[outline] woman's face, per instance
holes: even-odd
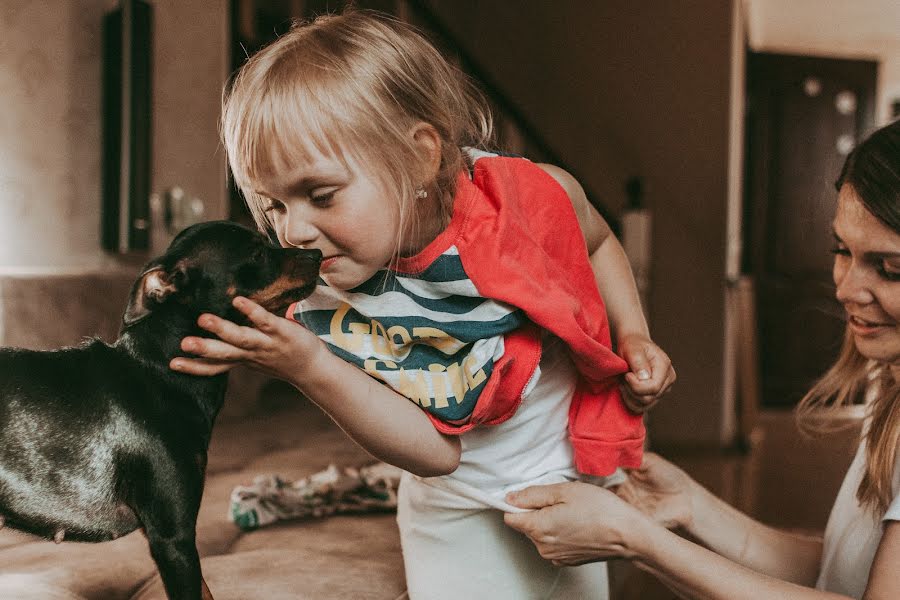
[[[857,349],[866,358],[885,363],[900,363],[900,234],[881,222],[867,210],[848,183],[840,189],[837,212],[833,224],[836,245],[833,272],[837,298],[844,306]]]

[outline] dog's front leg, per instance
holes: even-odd
[[[163,466],[152,474],[140,477],[141,484],[133,487],[129,504],[141,523],[148,541],[152,557],[157,566],[169,600],[213,600],[202,578],[200,560],[196,545],[196,523],[202,492],[202,472],[197,473],[195,465],[191,464],[180,470],[174,460],[167,465],[160,461]],[[144,475],[135,469],[133,474]]]
[[[212,600],[212,596],[202,578],[199,557],[196,547],[196,542],[193,535],[175,539],[163,539],[157,538],[146,530],[151,554],[159,570],[169,600]]]

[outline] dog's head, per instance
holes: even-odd
[[[162,256],[148,263],[133,287],[123,321],[124,328],[134,324],[161,307],[178,305],[193,316],[206,312],[233,319],[237,316],[231,300],[238,295],[250,298],[271,312],[283,313],[291,303],[308,296],[315,288],[322,255],[319,250],[285,249],[274,246],[260,233],[232,222],[214,221],[192,226],[179,233]]]

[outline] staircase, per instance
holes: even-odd
[[[557,145],[551,144],[539,128],[504,90],[503,82],[492,76],[477,57],[468,50],[464,41],[454,34],[430,3],[424,0],[357,0],[352,3],[356,8],[375,10],[389,14],[412,24],[425,33],[440,50],[465,73],[474,79],[491,106],[494,119],[496,148],[505,152],[524,156],[536,162],[550,163],[567,170],[582,184],[589,199],[614,230],[618,231],[618,220],[609,204],[601,199],[609,196],[609,186],[623,196],[627,179],[632,175],[617,164],[610,164],[609,172],[619,174],[602,194],[574,169]],[[232,0],[232,13],[233,67],[238,68],[248,56],[289,29],[293,19],[307,20],[329,12],[338,12],[351,2],[347,0]],[[245,212],[242,200],[234,191],[231,205],[233,218]],[[616,163],[615,152],[607,149],[608,163]]]

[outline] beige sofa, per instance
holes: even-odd
[[[403,596],[405,588],[399,540],[393,514],[346,515],[282,523],[244,533],[228,520],[229,496],[234,486],[250,483],[255,475],[274,472],[291,479],[307,476],[332,464],[362,465],[373,460],[341,432],[321,411],[288,387],[245,371],[234,373],[226,404],[215,428],[210,450],[206,487],[198,522],[198,544],[206,580],[216,600],[343,599],[369,598],[391,600]],[[0,600],[144,600],[166,598],[143,535],[139,531],[113,542],[97,544],[67,543],[57,544],[7,529],[0,531]],[[86,335],[96,335],[108,340],[114,337],[134,271],[124,269],[120,272],[24,275],[0,274],[0,345],[50,349],[76,343]]]

